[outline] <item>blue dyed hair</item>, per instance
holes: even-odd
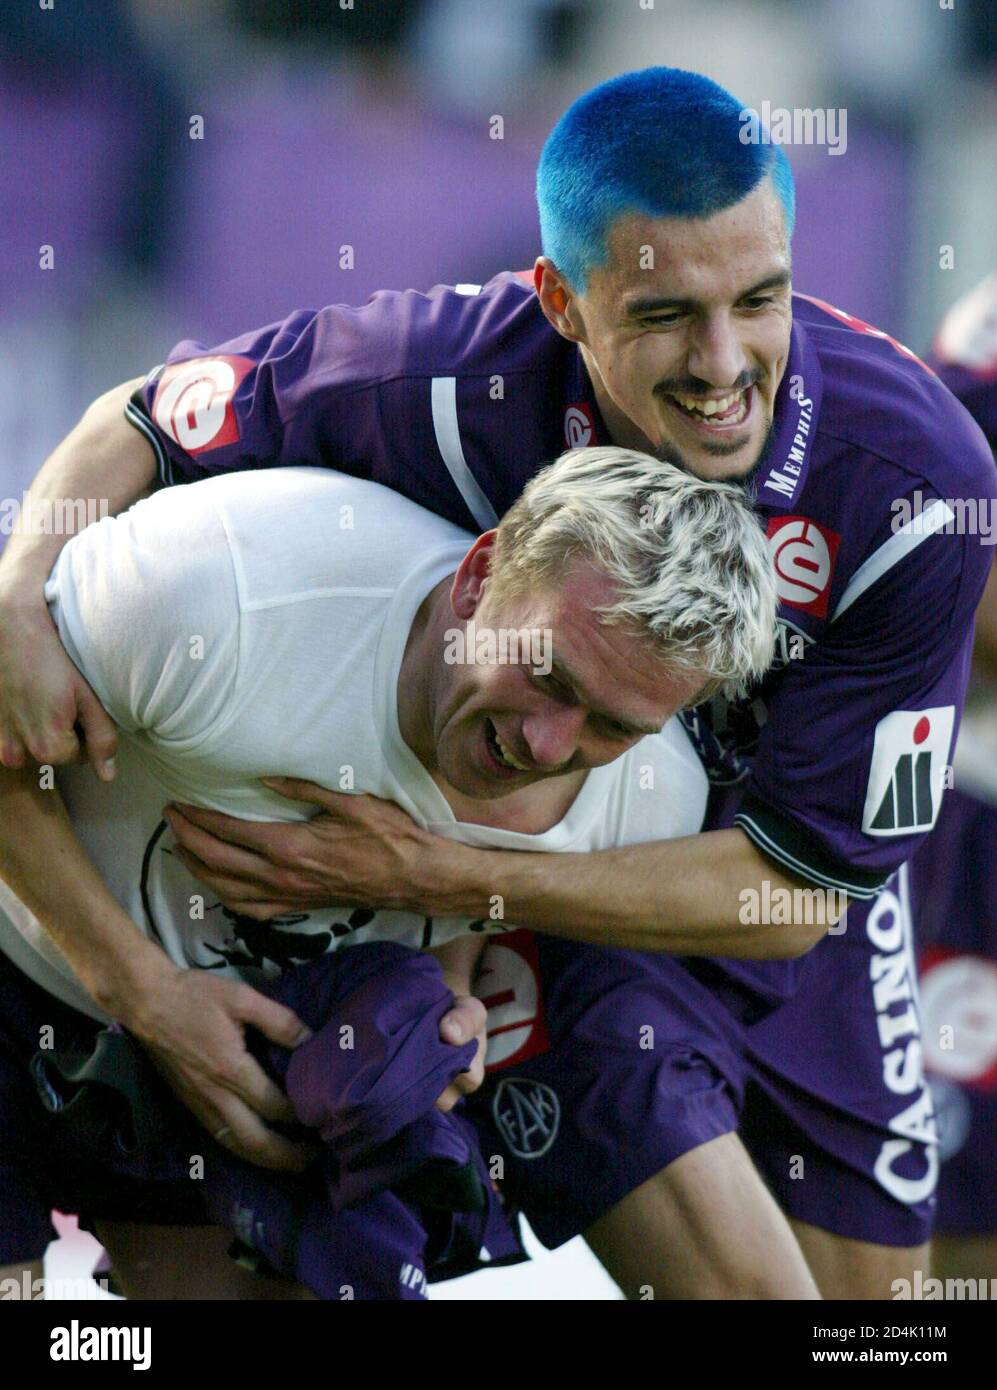
[[[794,183],[789,163],[780,145],[742,142],[744,107],[727,91],[703,75],[660,66],[614,77],[580,97],[561,117],[545,143],[538,166],[537,191],[543,250],[577,293],[584,293],[588,273],[608,259],[607,240],[613,223],[623,214],[640,213],[654,217],[706,217],[738,203],[769,174],[784,209],[787,235],[791,237],[794,223]]]

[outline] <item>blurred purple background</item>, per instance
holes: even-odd
[[[155,365],[181,336],[211,343],[305,307],[364,300],[375,289],[485,280],[499,269],[529,266],[539,250],[533,183],[537,154],[554,119],[578,93],[609,75],[658,61],[697,69],[728,85],[747,105],[846,109],[846,152],[802,145],[787,148],[798,178],[798,226],[794,244],[796,286],[840,305],[923,350],[942,310],[990,267],[995,192],[995,43],[988,0],[963,0],[950,12],[931,0],[648,0],[607,4],[592,0],[354,0],[354,9],[285,0],[80,0],[45,11],[26,1],[0,11],[0,482],[14,496],[94,394]],[[954,269],[938,267],[942,244],[954,247]],[[53,248],[53,268],[38,265],[45,246]],[[352,247],[353,268],[340,266],[343,246]]]

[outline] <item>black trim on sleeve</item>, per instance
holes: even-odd
[[[859,901],[870,900],[875,897],[891,874],[880,871],[871,871],[843,865],[830,859],[817,842],[792,821],[750,795],[746,795],[733,820],[763,852],[792,872],[822,887],[840,890]]]
[[[124,410],[125,419],[144,436],[153,450],[156,460],[157,474],[160,486],[169,486],[175,483],[171,462],[162,445],[149,417],[142,394],[143,390],[154,377],[163,369],[158,365],[147,376],[141,384],[132,394]]]

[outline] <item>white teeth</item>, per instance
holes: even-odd
[[[742,398],[744,393],[739,392],[718,400],[712,400],[704,401],[694,398],[675,395],[675,399],[687,410],[694,410],[708,418],[714,415],[722,413],[732,408]]]
[[[738,405],[737,412],[722,423],[726,424],[740,424],[746,417],[748,410],[746,393],[739,393],[716,401],[698,401],[694,398],[684,397],[676,395],[672,397],[687,410],[695,412],[698,417],[708,420],[714,416],[730,410],[733,406]]]
[[[495,741],[500,751],[502,761],[508,766],[516,770],[524,771],[529,771],[530,769],[516,761],[512,754],[505,748],[497,731],[493,726]]]

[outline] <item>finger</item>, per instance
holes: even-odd
[[[264,1120],[283,1124],[292,1123],[296,1117],[290,1101],[286,1094],[267,1074],[251,1054],[246,1053],[242,1059],[236,1075],[227,1086],[228,1092],[236,1097]]]
[[[455,1085],[451,1084],[441,1095],[436,1102],[436,1108],[443,1113],[447,1113],[453,1109],[461,1097]]]
[[[203,1080],[178,1072],[151,1049],[149,1055],[154,1065],[180,1100],[218,1143],[240,1157],[265,1167],[301,1171],[319,1151],[316,1145],[292,1141],[268,1128],[259,1115],[234,1092],[217,1086],[205,1087]]]
[[[455,1077],[453,1084],[462,1095],[468,1095],[479,1089],[484,1080],[484,1061],[482,1049],[479,1049],[478,1054],[469,1069]]]
[[[256,1028],[271,1041],[285,1047],[292,1049],[307,1041],[313,1033],[292,1010],[254,989],[248,983],[237,987],[234,1002],[234,1011],[240,1020]]]
[[[324,806],[335,809],[339,802],[352,794],[336,792],[308,780],[283,777],[261,777],[262,784],[288,799]]]
[[[472,996],[461,996],[455,999],[453,1008],[440,1021],[440,1038],[445,1042],[457,1045],[463,1044],[477,1035],[485,1026],[487,1019],[487,1012],[480,1000]]]
[[[269,1128],[252,1109],[230,1096],[227,1100],[219,1097],[217,1104],[220,1121],[218,1125],[206,1126],[216,1142],[243,1159],[269,1169],[301,1171],[320,1153],[319,1145],[293,1141]]]
[[[292,913],[298,914],[303,911],[307,913],[314,911],[315,904],[304,900],[279,903],[272,903],[243,900],[234,897],[221,899],[225,906],[240,914],[265,923]]]
[[[73,762],[79,754],[80,748],[79,742],[73,728],[59,727],[53,725],[44,729],[39,735],[30,735],[27,742],[29,755],[39,764],[60,765]]]
[[[216,871],[183,846],[178,842],[171,850],[189,872],[215,891],[226,905],[233,907],[238,903],[262,901],[264,896],[273,890],[266,887],[257,887],[252,880],[246,880]]]
[[[20,740],[9,736],[0,743],[0,765],[12,770],[25,766],[27,760],[27,752]]]
[[[210,870],[249,879],[257,879],[266,868],[267,861],[239,846],[245,843],[245,838],[230,843],[226,833],[220,837],[210,829],[202,826],[201,822],[207,816],[231,822],[233,826],[245,827],[251,823],[227,817],[215,817],[215,813],[200,813],[189,807],[183,812],[171,805],[164,808],[164,815],[180,845],[193,854]]]
[[[112,781],[116,773],[115,756],[118,741],[115,726],[89,686],[84,685],[77,693],[77,720],[83,732],[87,754],[93,769],[102,780]]]

